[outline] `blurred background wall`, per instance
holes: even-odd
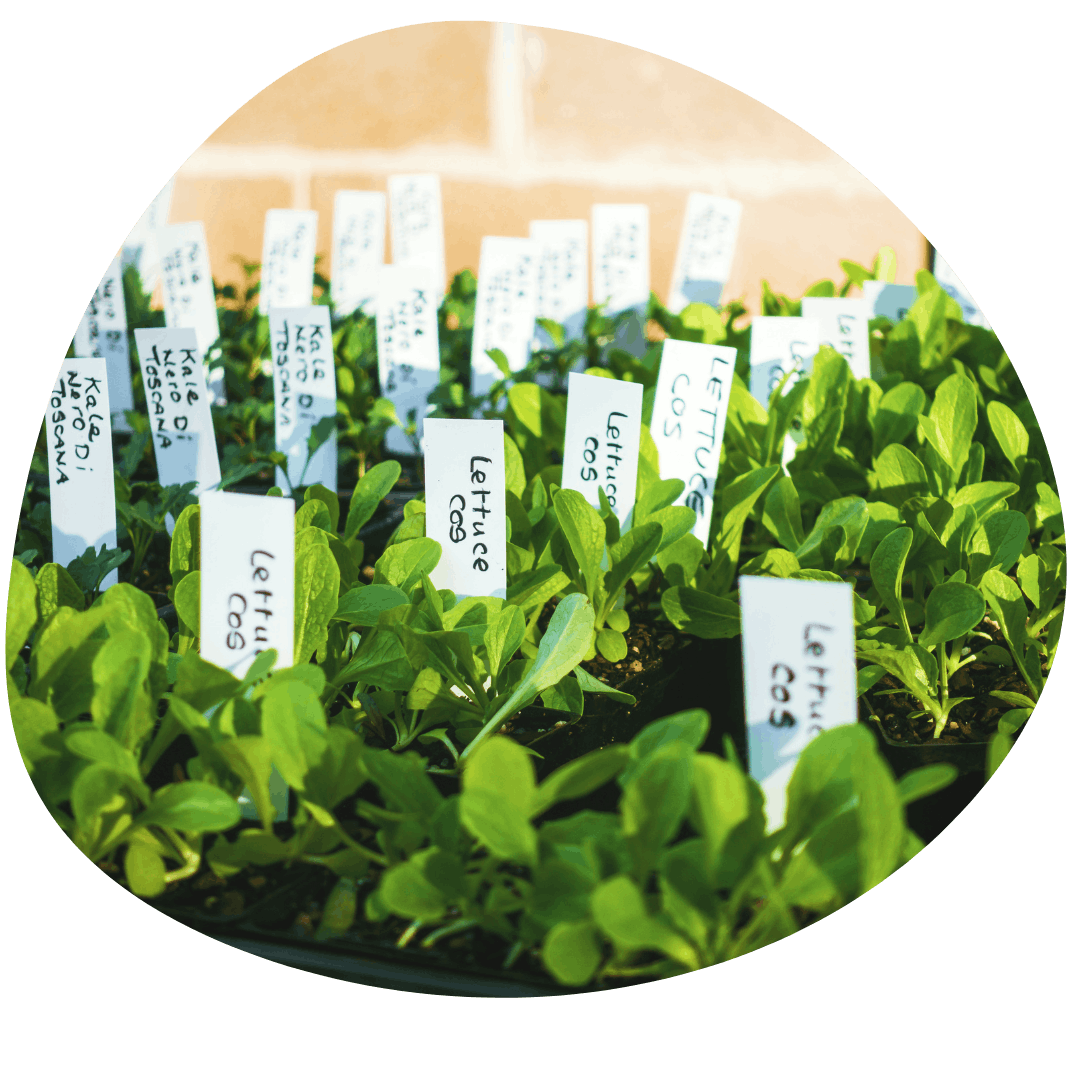
[[[318,210],[320,269],[328,273],[334,191],[340,188],[385,190],[388,174],[437,171],[442,181],[448,274],[467,267],[477,270],[482,235],[526,236],[532,218],[587,218],[594,202],[644,202],[650,206],[652,288],[666,302],[687,192],[702,191],[739,199],[745,207],[726,300],[741,296],[757,312],[762,277],[778,290],[796,296],[820,277],[844,278],[836,263],[846,257],[869,265],[882,244],[896,248],[899,283],[912,283],[915,271],[928,265],[926,240],[883,194],[822,143],[758,102],[690,68],[623,45],[572,33],[507,24],[448,22],[397,29],[344,44],[291,71],[248,102],[211,135],[177,172],[170,221],[204,220],[215,276],[220,282],[241,280],[235,257],[259,261],[265,211],[276,206]]]

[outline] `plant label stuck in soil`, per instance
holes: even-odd
[[[287,474],[277,467],[276,480],[278,486],[287,489],[319,483],[333,491],[337,491],[337,442],[334,428],[337,406],[335,369],[329,307],[323,305],[292,308],[272,308],[269,315],[270,344],[273,367],[276,449],[288,456]],[[308,441],[316,425],[327,418],[330,431],[328,437],[309,459]]]
[[[331,297],[337,316],[349,315],[362,307],[369,315],[373,312],[377,291],[377,274],[384,264],[386,229],[386,196],[383,192],[340,190],[335,193],[334,206],[331,269]]]
[[[766,814],[770,830],[783,825],[787,785],[801,751],[820,731],[857,722],[854,646],[853,590],[851,584],[740,575],[739,597],[742,614],[742,651],[750,775],[761,785],[766,798]]]
[[[387,183],[389,198],[392,263],[396,265],[426,266],[433,272],[437,301],[441,302],[446,283],[445,246],[440,178],[437,174],[406,174],[388,176]]]
[[[74,353],[80,357],[103,357],[106,365],[112,426],[115,432],[130,433],[131,429],[124,415],[124,411],[134,409],[126,314],[122,278],[121,261],[119,257],[113,260],[98,287],[79,324],[74,337]]]
[[[536,298],[539,244],[527,238],[486,236],[482,238],[471,354],[472,393],[482,395],[502,374],[497,364],[488,354],[488,350],[498,349],[502,352],[512,372],[521,371],[529,361],[537,314]]]
[[[45,424],[49,472],[52,543],[52,561],[65,567],[91,547],[98,553],[103,545],[110,549],[117,548],[115,491],[106,361],[102,357],[66,358],[52,392]],[[103,590],[118,582],[116,569],[107,574],[99,587]]]
[[[154,328],[134,330],[143,380],[159,481],[164,486],[196,481],[198,494],[220,483],[221,476],[202,357],[194,328]]]
[[[266,314],[274,307],[298,308],[312,303],[318,213],[313,210],[269,209],[265,218],[259,300],[259,313]]]
[[[795,382],[810,375],[814,357],[820,346],[820,327],[817,319],[807,317],[755,316],[752,321],[750,353],[750,393],[767,410],[770,396],[790,370],[799,373],[785,385],[785,395]]]
[[[199,350],[205,354],[219,337],[219,330],[216,304],[204,226],[201,220],[165,226],[156,233],[161,262],[164,310],[166,327],[173,329],[190,328],[194,330]]]
[[[200,536],[201,552],[199,627],[201,657],[242,679],[257,656],[268,649],[277,649],[276,668],[291,667],[294,656],[294,514],[296,508],[293,499],[213,491],[200,495]]]
[[[801,304],[802,316],[818,320],[821,344],[828,345],[846,358],[853,375],[857,379],[871,378],[870,353],[868,323],[871,316],[871,303],[866,297],[804,297]]]
[[[989,329],[989,322],[953,269],[941,256],[939,251],[934,250],[932,273],[945,292],[960,304],[965,322]]]
[[[595,204],[592,208],[592,291],[594,304],[606,305],[606,314],[612,315],[633,308],[642,318],[646,314],[650,293],[649,207],[643,204]]]
[[[425,414],[429,411],[428,396],[439,381],[440,356],[438,338],[437,312],[439,300],[434,273],[427,266],[384,266],[378,272],[378,296],[376,306],[377,349],[379,378],[383,393],[394,405],[398,418],[407,425],[410,415],[415,415],[418,439],[422,438]],[[389,452],[410,455],[417,453],[412,441],[401,427],[393,426],[386,432],[386,447]]]
[[[556,322],[565,328],[567,340],[583,337],[588,303],[588,222],[584,220],[537,220],[530,222],[529,235],[539,246],[536,317]],[[554,343],[545,330],[537,327],[534,348],[554,348]]]
[[[624,532],[630,527],[636,493],[643,388],[641,384],[572,372],[568,379],[568,391],[561,487],[579,491],[594,508],[601,509],[599,489],[602,488]]]
[[[442,548],[441,558],[429,577],[437,589],[451,589],[458,597],[473,596],[506,597],[506,552],[505,481],[503,426],[502,420],[429,419],[425,425],[424,456],[426,491],[426,536],[439,542]]]
[[[697,515],[693,533],[708,547],[715,485],[718,471],[731,384],[735,370],[737,350],[733,348],[669,339],[664,340],[649,433],[658,447],[660,479],[680,479],[686,486],[678,501],[694,510]]]
[[[869,280],[862,284],[863,296],[869,300],[872,308],[872,317],[885,316],[895,323],[903,319],[917,298],[917,289],[913,286]]]
[[[693,191],[688,195],[685,214],[676,257],[668,305],[670,312],[679,313],[690,303],[706,303],[717,308],[730,273],[743,206],[735,200]]]

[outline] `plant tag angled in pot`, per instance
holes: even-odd
[[[165,323],[169,329],[190,328],[194,330],[199,350],[205,354],[219,337],[217,310],[205,231],[202,221],[167,225],[157,232],[157,244],[160,255]]]
[[[871,378],[869,335],[868,324],[871,312],[871,302],[865,297],[804,297],[801,304],[803,317],[817,319],[820,330],[820,342],[829,346],[846,358],[855,379]]]
[[[755,316],[752,321],[751,335],[749,391],[767,410],[770,396],[789,371],[798,372],[785,386],[784,395],[788,393],[796,381],[809,377],[820,342],[820,327],[817,319],[807,317]],[[786,432],[782,449],[781,463],[786,467],[796,452],[798,441]]]
[[[895,323],[903,319],[917,298],[916,286],[903,285],[869,280],[862,284],[863,295],[870,300],[872,308],[872,317],[885,316]]]
[[[212,491],[200,495],[200,544],[202,553],[199,586],[199,633],[201,657],[243,679],[258,655],[269,648],[277,650],[276,668],[291,667],[294,657],[295,568],[295,505],[293,499]],[[288,787],[275,767],[270,776],[270,794],[278,822],[287,818]],[[247,787],[239,798],[244,818],[258,817]]]
[[[437,317],[439,298],[434,273],[426,266],[391,266],[379,268],[377,282],[378,296],[376,304],[377,346],[379,378],[383,394],[394,404],[396,415],[405,424],[410,414],[415,413],[418,438],[423,434],[424,418],[429,410],[428,395],[438,383],[440,362]],[[386,432],[386,449],[392,453],[412,455],[417,451],[408,435],[400,427],[392,426]]]
[[[313,210],[269,209],[265,217],[259,299],[259,312],[266,315],[273,307],[303,307],[312,303],[318,213]]]
[[[646,313],[650,295],[649,207],[644,204],[595,204],[592,208],[592,285],[593,303],[606,305],[606,314],[613,315],[632,308],[642,318]]]
[[[561,487],[579,491],[595,509],[601,506],[598,489],[602,487],[624,533],[630,526],[636,494],[643,388],[641,384],[572,372],[569,376]]]
[[[726,417],[737,352],[735,348],[669,339],[664,340],[649,433],[658,447],[660,479],[680,479],[686,485],[678,502],[692,508],[697,515],[693,533],[707,546]]]
[[[135,329],[136,346],[140,362],[159,480],[163,486],[196,482],[198,494],[220,483],[221,476],[202,358],[195,331],[191,328]]]
[[[529,235],[539,246],[539,259],[537,275],[537,317],[555,322],[563,326],[568,340],[583,337],[588,303],[588,222],[584,220],[535,220],[530,222]],[[554,343],[546,331],[539,327],[535,331],[535,348],[552,348]]]
[[[308,441],[315,426],[325,418],[335,418],[337,409],[336,379],[329,308],[324,305],[293,308],[272,308],[269,315],[270,344],[273,367],[276,449],[288,456],[287,475],[278,467],[276,471],[276,484],[287,489],[319,483],[333,491],[337,489],[337,451],[336,432],[332,426],[328,437],[309,459]]]
[[[52,561],[66,567],[91,547],[98,553],[103,545],[110,549],[117,548],[114,473],[106,366],[104,357],[66,358],[51,395],[45,424],[49,473],[52,540]],[[103,591],[118,581],[117,569],[113,569],[104,578],[100,587]]]
[[[742,575],[739,580],[749,770],[766,795],[765,809],[770,831],[784,823],[787,785],[801,751],[821,731],[857,721],[854,645],[853,590],[849,583],[798,580]]]
[[[471,353],[472,393],[482,394],[503,375],[495,361],[486,353],[495,348],[503,352],[511,371],[521,371],[529,362],[537,315],[537,269],[539,261],[539,244],[528,238],[486,236],[482,238]]]
[[[123,412],[134,408],[125,304],[123,290],[121,262],[118,256],[113,261],[98,287],[79,324],[74,337],[74,352],[77,357],[101,357],[105,359],[113,431],[126,433],[131,431]]]
[[[506,599],[506,527],[503,425],[501,420],[431,419],[425,424],[424,449],[426,520],[426,536],[441,544],[441,558],[429,576],[436,589],[450,589],[458,596],[491,596]]]
[[[386,196],[383,192],[340,190],[335,193],[334,203],[331,272],[331,298],[337,315],[348,315],[363,307],[366,314],[372,315],[377,292],[377,274],[384,263],[386,231]]]
[[[388,176],[387,183],[389,196],[392,263],[396,265],[426,266],[433,272],[437,304],[441,303],[446,283],[445,246],[440,179],[437,174],[404,174]]]
[[[688,195],[685,214],[676,257],[668,305],[670,312],[679,313],[690,303],[699,302],[718,307],[727,281],[730,275],[743,205],[734,200],[703,193],[693,192]]]

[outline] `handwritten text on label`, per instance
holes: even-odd
[[[598,488],[602,487],[624,530],[629,527],[635,497],[640,440],[642,385],[578,373],[569,376],[567,412],[561,486],[579,491],[593,507],[600,508]]]
[[[426,535],[441,543],[442,556],[430,579],[436,588],[453,590],[456,595],[496,596],[506,598],[506,558],[505,475],[502,421],[429,419],[425,425]]]
[[[678,313],[689,303],[700,302],[718,306],[731,270],[742,209],[740,202],[718,196],[695,192],[688,195],[682,231],[677,252],[668,306],[671,311]]]
[[[745,576],[738,578],[743,627],[743,662],[750,771],[765,790],[770,827],[782,822],[785,788],[799,754],[820,731],[857,721],[855,686],[853,598],[851,584]]]
[[[139,356],[160,483],[165,486],[197,481],[197,493],[221,482],[221,477],[201,355],[193,328],[171,329],[135,329],[136,345]]]
[[[47,452],[49,468],[53,560],[65,567],[91,547],[98,552],[103,545],[114,549],[117,544],[112,445],[105,360],[96,358],[66,358],[50,398],[46,422]],[[118,581],[115,569],[104,580],[102,589]]]
[[[718,474],[730,389],[735,367],[736,352],[734,348],[668,339],[664,342],[649,432],[658,448],[660,479],[680,479],[686,485],[679,502],[692,508],[697,516],[693,532],[704,544],[708,545],[716,479]]]
[[[272,308],[269,317],[271,348],[274,370],[275,420],[276,449],[288,456],[287,475],[279,468],[277,472],[277,484],[284,488],[320,483],[332,490],[337,490],[337,457],[336,434],[334,430],[308,463],[307,441],[314,426],[326,417],[336,417],[336,383],[329,308],[321,305],[295,308]]]

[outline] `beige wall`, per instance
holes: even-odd
[[[848,257],[869,264],[882,244],[897,249],[899,282],[909,282],[926,261],[927,243],[915,227],[872,185],[820,142],[758,102],[692,69],[616,43],[559,31],[483,23],[441,23],[395,30],[351,42],[309,61],[266,88],[217,129],[178,172],[170,220],[204,219],[216,278],[239,280],[235,255],[259,261],[264,212],[271,207],[310,207],[319,211],[319,250],[328,268],[333,194],[339,187],[384,190],[387,174],[432,170],[442,177],[448,273],[477,265],[482,235],[526,235],[530,218],[587,217],[593,202],[645,202],[650,206],[652,288],[666,300],[686,195],[694,189],[738,198],[745,206],[737,253],[725,299],[742,295],[756,311],[763,277],[780,291],[796,295],[824,275],[843,280],[836,261]]]

